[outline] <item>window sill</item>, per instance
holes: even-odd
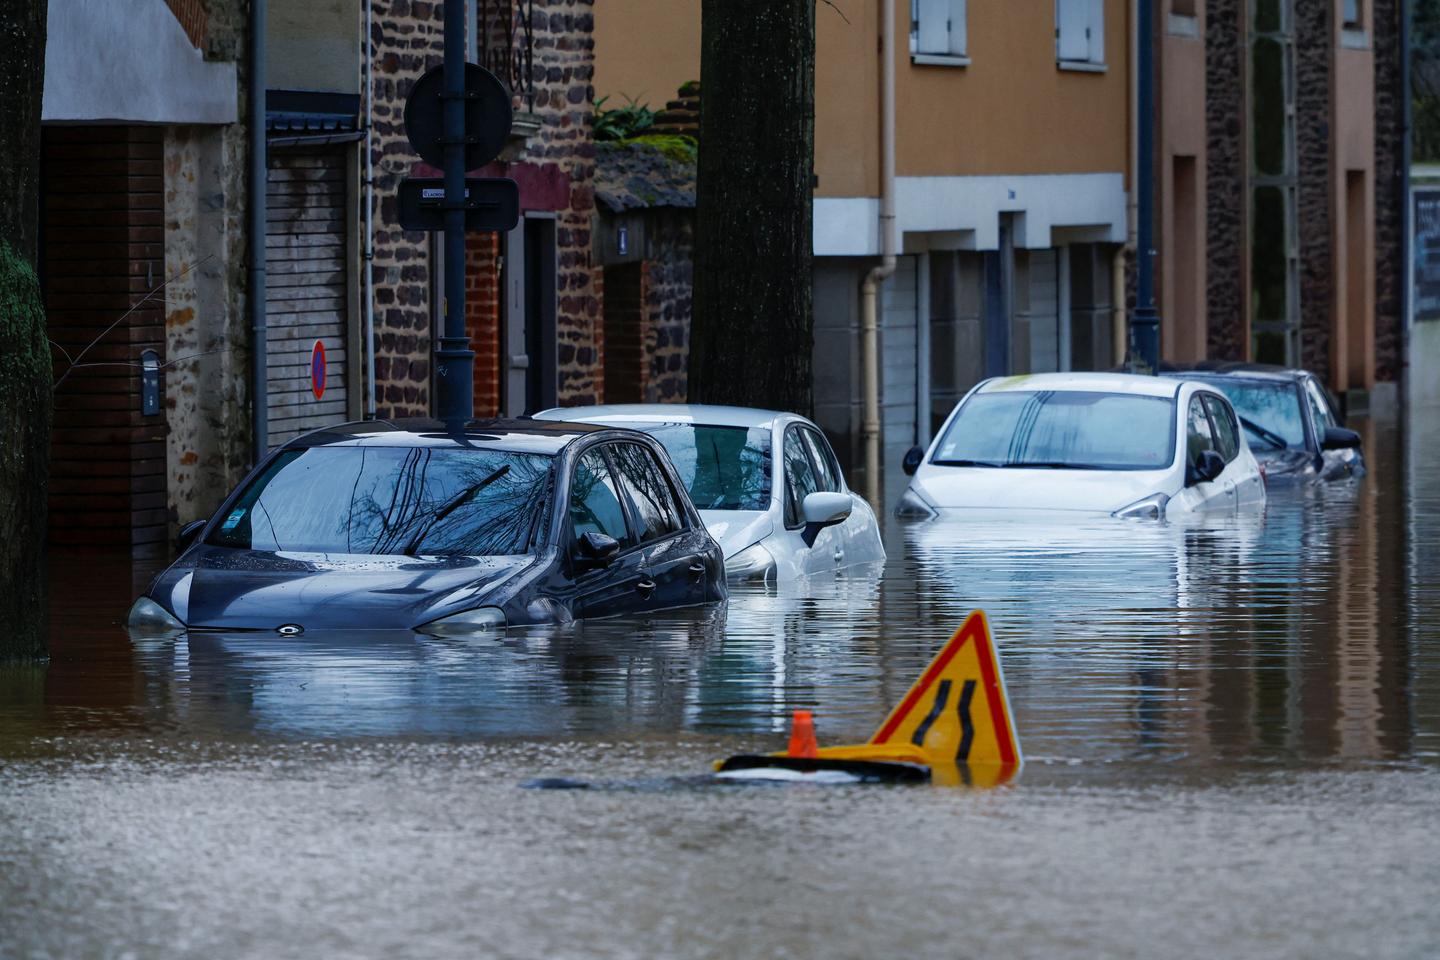
[[[1062,60],[1057,62],[1057,69],[1064,71],[1086,73],[1108,73],[1108,66],[1104,63],[1096,63],[1085,61],[1068,61]]]
[[[1167,31],[1169,35],[1178,37],[1197,38],[1199,34],[1198,18],[1192,15],[1185,15],[1170,13],[1167,19]]]
[[[1370,48],[1368,33],[1362,29],[1342,28],[1340,38],[1340,46],[1347,49],[1366,50]]]
[[[968,56],[911,53],[910,57],[911,63],[918,66],[934,66],[967,67],[972,62]]]

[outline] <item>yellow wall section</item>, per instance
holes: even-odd
[[[943,176],[1120,172],[1127,170],[1128,26],[1126,0],[1106,0],[1106,73],[1081,73],[1057,69],[1054,53],[1054,4],[1043,0],[970,0],[968,13],[969,67],[912,66],[909,55],[909,2],[897,0],[897,172],[903,176]],[[876,196],[879,191],[879,0],[835,0],[817,5],[816,160],[820,196]],[[609,95],[618,104],[627,93],[659,110],[683,81],[699,78],[700,0],[605,0],[596,7],[596,97]]]

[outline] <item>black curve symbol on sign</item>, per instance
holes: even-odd
[[[917,727],[912,737],[912,744],[923,749],[925,736],[946,705],[951,687],[951,680],[941,680],[938,686],[937,694],[931,710]]]
[[[974,727],[970,713],[970,706],[976,684],[975,680],[971,679],[964,682],[958,706],[959,717],[962,729],[962,737],[957,753],[957,762],[963,763],[967,761],[974,737]]]

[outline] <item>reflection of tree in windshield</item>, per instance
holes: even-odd
[[[768,508],[770,492],[771,458],[769,429],[685,424],[667,424],[643,428],[665,446],[696,507],[700,509],[729,510],[763,510]]]
[[[533,542],[550,496],[550,457],[491,450],[461,450],[422,448],[315,448],[289,453],[245,492],[213,543],[253,549],[370,554],[499,555],[527,553]]]

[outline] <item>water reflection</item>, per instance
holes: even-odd
[[[1031,764],[1076,764],[1120,770],[1158,763],[1198,768],[1238,764],[1315,764],[1428,760],[1435,756],[1440,694],[1433,679],[1435,655],[1423,644],[1440,599],[1426,572],[1440,550],[1440,498],[1426,485],[1440,456],[1394,429],[1367,435],[1368,479],[1275,491],[1264,515],[1165,525],[1111,521],[1058,525],[987,517],[888,525],[886,568],[768,588],[735,589],[728,606],[557,627],[516,629],[499,638],[439,639],[404,633],[311,634],[299,639],[243,632],[132,642],[115,624],[152,570],[71,557],[58,562],[53,662],[47,668],[9,668],[0,675],[0,755],[28,751],[49,738],[103,732],[202,740],[339,739],[718,738],[737,751],[778,744],[795,707],[815,708],[821,742],[864,740],[970,608],[984,608],[994,626],[1024,747]]]

